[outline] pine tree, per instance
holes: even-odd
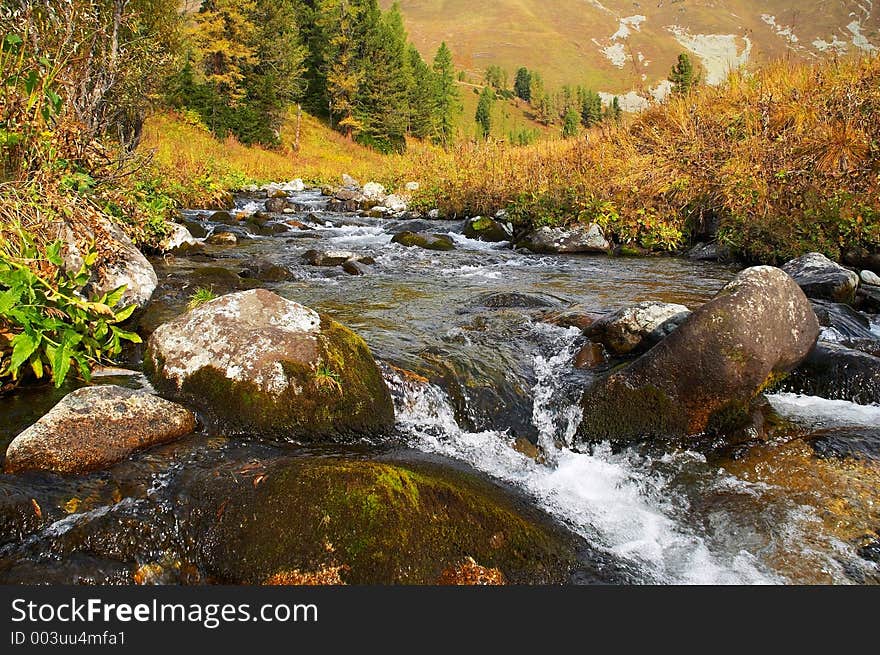
[[[479,134],[484,140],[488,139],[491,133],[492,119],[491,115],[493,106],[495,99],[495,94],[489,86],[485,86],[481,92],[476,112],[475,118],[478,128]]]
[[[599,94],[591,90],[586,90],[583,94],[581,102],[581,121],[584,126],[588,128],[598,124],[602,119],[602,103]]]
[[[690,59],[687,53],[679,53],[677,64],[673,66],[668,80],[673,83],[672,93],[679,95],[686,95],[698,82]]]
[[[335,121],[336,126],[346,137],[351,138],[363,127],[356,116],[356,100],[363,76],[358,56],[359,36],[359,22],[363,13],[361,7],[351,0],[320,0],[318,8],[319,14],[318,18],[324,33],[330,37],[323,64],[326,74],[326,98],[331,122]]]
[[[436,140],[445,147],[451,144],[453,137],[456,117],[462,112],[455,80],[455,74],[451,51],[444,41],[439,48],[434,59],[433,66],[435,78]]]
[[[409,132],[414,136],[421,139],[427,138],[433,135],[435,130],[435,93],[436,83],[433,72],[429,66],[425,63],[418,50],[410,43],[408,48],[411,76],[411,84],[409,92]]]
[[[563,137],[567,139],[578,136],[579,126],[581,119],[580,115],[574,107],[570,107],[565,114],[563,120]]]
[[[487,69],[484,76],[485,82],[498,91],[504,91],[507,89],[508,81],[508,75],[506,70],[500,66],[496,65],[490,65]]]
[[[517,70],[514,85],[514,92],[517,97],[527,102],[531,102],[531,73],[527,68],[522,67]]]
[[[365,37],[363,49],[363,73],[360,90],[356,99],[357,119],[360,124],[359,141],[384,152],[396,151],[401,153],[406,147],[405,138],[409,122],[409,93],[412,85],[410,64],[402,18],[396,4],[387,12],[382,14],[374,0],[367,0],[362,20],[365,30]]]

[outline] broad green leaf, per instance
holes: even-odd
[[[115,314],[115,318],[117,322],[122,322],[128,319],[133,313],[137,306],[133,304],[126,307],[121,310]]]
[[[40,336],[31,332],[26,331],[16,336],[12,341],[13,350],[11,357],[11,367],[13,371],[17,370],[20,366],[28,360],[38,347],[40,342]]]
[[[30,364],[36,378],[40,379],[44,376],[44,371],[42,359],[40,353],[34,353],[30,359]]]
[[[55,387],[58,388],[63,384],[67,376],[70,367],[71,359],[71,352],[63,345],[56,351],[53,363],[52,371]]]
[[[21,296],[21,289],[12,288],[0,295],[0,315],[5,314],[17,303],[18,303]]]

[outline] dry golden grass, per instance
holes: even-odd
[[[685,243],[687,234],[712,221],[721,221],[721,237],[748,258],[771,262],[809,250],[820,250],[837,259],[842,248],[880,246],[880,179],[880,60],[876,57],[808,65],[779,61],[753,73],[739,72],[719,87],[702,87],[689,96],[674,98],[618,125],[598,128],[576,140],[546,142],[523,148],[510,148],[502,144],[461,145],[449,153],[417,148],[410,157],[406,175],[425,182],[420,204],[437,205],[450,215],[484,214],[509,206],[519,218],[533,224],[595,220],[611,231],[618,241],[655,249],[671,249]]]

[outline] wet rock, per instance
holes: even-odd
[[[875,461],[880,461],[880,427],[842,427],[823,430],[809,435],[805,438],[820,457],[843,459],[853,459]]]
[[[223,210],[215,212],[208,217],[208,222],[230,225],[238,223],[238,219],[234,217],[227,211]]]
[[[283,190],[279,188],[275,188],[269,187],[266,192],[269,199],[287,199],[287,193]]]
[[[600,227],[594,223],[587,225],[577,225],[567,228],[559,227],[553,228],[545,226],[530,233],[521,241],[517,245],[533,252],[543,254],[566,253],[606,253],[611,249],[611,245],[605,237]]]
[[[810,298],[824,299],[849,304],[853,302],[859,279],[857,274],[841,266],[819,253],[808,253],[785,264],[782,269],[792,277]]]
[[[880,313],[880,287],[876,287],[869,285],[863,285],[856,291],[856,304],[861,310],[873,313]]]
[[[869,353],[876,356],[880,354],[880,339],[871,329],[871,324],[866,315],[855,310],[848,305],[826,301],[814,300],[812,304],[822,330],[820,336],[820,340],[832,342]]]
[[[346,261],[353,260],[370,266],[376,262],[372,257],[360,255],[350,251],[321,251],[312,249],[305,252],[302,256],[302,260],[306,263],[313,266],[334,267],[343,265]]]
[[[342,268],[347,274],[355,276],[361,276],[369,274],[371,270],[369,266],[356,259],[349,259],[342,263]]]
[[[860,404],[880,403],[880,358],[863,352],[828,342],[819,342],[803,362],[780,386],[784,390],[838,400],[846,400]]]
[[[186,218],[182,218],[181,222],[187,229],[193,238],[202,239],[207,236],[207,230],[204,224],[198,220]]]
[[[267,200],[265,204],[265,208],[267,212],[277,214],[283,213],[288,205],[288,201],[286,195],[282,195],[281,197],[272,197]]]
[[[170,224],[171,232],[162,242],[160,246],[160,250],[165,253],[174,251],[189,246],[193,246],[197,243],[194,237],[184,225],[178,224]]]
[[[587,330],[597,319],[602,317],[594,309],[579,305],[575,305],[558,312],[550,312],[544,315],[541,320],[544,322],[566,328],[575,327],[583,331]]]
[[[464,235],[469,238],[490,242],[503,242],[512,240],[512,233],[504,223],[491,218],[478,216],[473,218],[466,220],[464,226]]]
[[[227,432],[246,433],[298,441],[345,440],[358,437],[381,435],[393,426],[394,416],[390,395],[370,350],[361,338],[342,325],[303,306],[261,289],[223,296],[157,328],[148,341],[144,365],[159,386],[173,396],[195,405]]]
[[[511,584],[568,582],[580,540],[556,525],[543,514],[522,504],[499,488],[471,474],[428,463],[400,463],[311,457],[269,462],[247,476],[229,470],[184,472],[189,478],[175,506],[181,507],[181,527],[200,545],[201,565],[216,581],[235,584],[258,584],[286,571],[313,571],[340,566],[342,580],[350,584],[435,584],[444,571],[461,564],[463,558],[472,557],[488,569],[495,569]],[[192,507],[189,498],[199,498],[199,507]]]
[[[341,213],[352,213],[358,211],[360,207],[360,201],[356,199],[344,200],[334,199],[327,203],[327,211]]]
[[[579,351],[576,355],[574,361],[574,366],[579,369],[592,369],[607,363],[607,358],[605,350],[601,343],[587,342]]]
[[[240,273],[241,277],[253,279],[265,282],[280,282],[294,279],[294,276],[290,270],[285,267],[267,260],[257,260],[251,264]]]
[[[819,331],[818,322],[804,294],[791,278],[777,268],[762,266],[744,270],[710,301],[698,309],[668,337],[628,367],[605,378],[586,391],[582,401],[584,415],[579,434],[585,440],[625,442],[647,437],[676,437],[708,432],[725,433],[748,420],[750,404],[758,394],[800,364],[814,345]]]
[[[518,308],[529,309],[536,309],[552,307],[558,305],[559,301],[554,298],[541,296],[536,294],[527,294],[515,292],[509,292],[505,293],[491,293],[482,295],[477,301],[478,306],[494,309]]]
[[[880,286],[880,276],[869,270],[862,270],[860,276],[861,282],[866,285],[873,286]]]
[[[402,222],[396,222],[386,228],[386,233],[396,234],[400,232],[429,233],[437,228],[436,224],[426,220],[410,220]]]
[[[150,394],[112,385],[82,388],[69,394],[47,414],[13,440],[7,450],[4,469],[8,474],[31,470],[43,470],[69,474],[86,472],[105,468],[128,457],[132,452],[173,440],[193,432],[196,426],[194,415],[184,407]]]
[[[665,338],[681,325],[692,314],[686,306],[677,304],[654,302],[644,302],[619,310],[594,322],[584,333],[590,340],[604,345],[615,355],[624,355],[648,350]]]
[[[687,254],[688,259],[696,261],[709,261],[728,262],[732,260],[732,255],[729,249],[715,242],[709,243],[697,243]]]
[[[213,245],[224,246],[235,246],[238,242],[238,238],[234,233],[226,231],[214,233],[206,239],[206,243]]]
[[[397,243],[406,247],[417,247],[430,250],[443,251],[455,250],[454,242],[449,235],[441,234],[433,234],[425,232],[416,232],[404,231],[396,234],[392,239],[392,243]]]
[[[88,293],[102,295],[123,286],[127,287],[118,304],[118,308],[133,305],[140,309],[144,308],[149,302],[158,284],[158,278],[151,264],[132,242],[122,229],[110,221],[103,221],[101,227],[105,234],[100,240],[104,252],[108,253],[98,266],[88,287]]]

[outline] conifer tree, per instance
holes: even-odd
[[[451,144],[453,138],[456,117],[462,112],[455,80],[455,74],[451,51],[443,41],[437,52],[433,62],[433,69],[435,77],[436,140],[445,147]]]
[[[563,136],[565,139],[576,137],[578,134],[581,117],[574,107],[570,107],[565,114],[563,120]]]
[[[527,68],[522,67],[517,70],[514,85],[514,92],[517,97],[527,102],[531,102],[531,73]]]
[[[418,50],[413,45],[408,44],[408,53],[411,82],[409,93],[409,132],[417,138],[423,139],[433,136],[435,131],[435,93],[436,83],[433,72],[430,67],[426,64]]]
[[[395,151],[400,152],[405,149],[405,138],[409,121],[409,93],[412,85],[409,56],[407,52],[406,37],[402,18],[396,4],[384,15],[379,9],[375,0],[367,0],[362,19],[365,30],[361,87],[356,99],[357,117],[360,127],[358,140],[383,152]]]
[[[495,98],[495,94],[489,86],[485,86],[481,92],[476,112],[475,118],[478,128],[478,133],[484,140],[488,139],[491,133],[492,119],[491,114]]]
[[[595,91],[587,90],[583,93],[581,109],[581,121],[584,126],[588,128],[598,124],[602,119],[602,105],[601,98]]]
[[[690,59],[687,53],[679,53],[677,64],[673,66],[668,80],[673,83],[672,93],[679,95],[686,95],[697,83],[697,78]]]

